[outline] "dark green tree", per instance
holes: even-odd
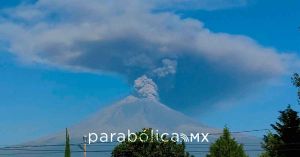
[[[160,136],[156,136],[156,135],[152,138],[148,138],[148,139],[143,135],[141,134],[145,134],[149,137],[152,137],[151,130],[153,129],[144,129],[140,132],[136,133],[137,136],[142,138],[142,140],[139,140],[139,138],[134,142],[129,141],[129,138],[133,138],[131,137],[126,137],[126,140],[120,144],[115,147],[112,153],[112,157],[190,157],[189,153],[185,152],[185,144],[183,143],[177,143],[172,141],[166,137],[161,138]]]
[[[265,154],[269,154],[272,157],[295,157],[299,156],[300,152],[300,119],[297,112],[292,109],[290,105],[288,105],[288,106],[284,111],[280,111],[280,115],[278,119],[279,121],[274,124],[270,124],[275,131],[275,133],[270,133],[266,136],[264,137],[264,141],[262,145],[262,147],[266,150]]]
[[[279,157],[278,154],[279,147],[281,144],[281,142],[279,138],[270,132],[268,134],[264,136],[263,140],[264,142],[262,144],[262,148],[266,151],[264,152],[259,156],[262,157]]]
[[[65,151],[65,157],[71,157],[70,141],[69,133],[67,127],[66,129],[66,136]]]
[[[244,150],[243,145],[237,143],[234,138],[232,138],[228,128],[226,126],[223,131],[223,134],[210,146],[210,150],[208,155],[206,156],[209,157],[247,157],[247,156]]]
[[[298,73],[295,73],[292,78],[292,82],[294,86],[298,88],[298,93],[297,91],[298,97],[298,101],[300,104],[300,77]]]

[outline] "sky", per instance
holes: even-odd
[[[74,4],[68,0],[64,1],[54,0],[26,1],[16,0],[8,1],[0,0],[0,123],[1,145],[15,144],[41,137],[77,123],[98,110],[130,94],[133,82],[142,75],[148,75],[157,85],[161,102],[207,125],[220,128],[226,125],[235,131],[270,128],[269,124],[275,122],[278,112],[290,104],[298,111],[296,89],[292,86],[290,78],[294,72],[299,72],[300,12],[298,8],[300,2],[296,0],[287,1],[255,0],[193,0],[172,2],[168,0],[136,1],[77,0]],[[260,137],[263,132],[255,134]]]

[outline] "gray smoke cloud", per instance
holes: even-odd
[[[144,75],[138,78],[134,81],[134,87],[136,94],[138,97],[147,98],[155,100],[159,100],[158,88],[156,84],[153,81],[153,80]]]
[[[164,77],[168,75],[173,74],[173,76],[176,72],[177,65],[177,61],[174,60],[164,59],[162,61],[163,66],[156,69],[154,69],[153,74],[159,77]]]
[[[0,40],[10,52],[14,54],[23,62],[34,64],[44,64],[75,71],[84,71],[98,73],[112,73],[124,76],[130,84],[134,84],[134,80],[141,76],[146,75],[154,81],[159,89],[160,100],[164,103],[178,109],[181,105],[190,106],[211,104],[222,99],[234,96],[241,91],[265,81],[276,78],[288,72],[294,67],[293,63],[299,62],[297,56],[283,52],[279,52],[275,49],[257,44],[253,39],[242,35],[232,35],[225,33],[215,33],[204,27],[201,21],[189,18],[183,18],[173,13],[165,11],[153,11],[159,7],[148,1],[126,0],[40,0],[33,4],[23,5],[2,11],[0,19]]]

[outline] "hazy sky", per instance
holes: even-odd
[[[167,105],[213,127],[222,127],[226,124],[235,131],[269,128],[269,124],[275,121],[279,110],[291,103],[299,111],[296,98],[296,89],[291,85],[290,76],[299,69],[300,37],[299,0],[292,0],[288,2],[281,0],[276,1],[266,0],[262,1],[250,0],[199,0],[177,1],[173,4],[170,0],[132,1],[80,0],[53,0],[27,1],[13,0],[0,2],[0,123],[1,145],[17,143],[36,138],[60,130],[77,122],[106,105],[130,94],[134,80],[142,75],[146,75],[154,80],[158,87],[160,100]]]

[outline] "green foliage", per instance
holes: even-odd
[[[295,73],[292,78],[292,82],[294,86],[298,88],[298,101],[300,104],[300,77],[298,73]]]
[[[147,137],[153,137],[152,132],[151,134],[152,129],[142,129],[144,130],[135,134],[142,138],[142,140],[139,140],[139,138],[134,142],[129,141],[129,138],[133,138],[131,137],[126,137],[126,140],[120,144],[115,147],[112,153],[112,157],[190,157],[189,153],[185,152],[185,145],[184,143],[180,144],[173,142],[169,139],[163,136],[163,140],[159,136],[154,135],[154,136],[155,137],[146,139],[145,136],[141,136],[141,134],[145,134],[149,136]],[[166,141],[168,142],[166,142],[162,141],[165,140]]]
[[[67,127],[66,129],[66,136],[65,151],[65,157],[71,157],[70,141],[69,133]]]
[[[226,126],[223,131],[223,133],[210,147],[210,151],[207,157],[247,157],[247,156],[244,151],[243,146],[243,145],[237,143],[234,138],[231,137],[229,130]]]
[[[265,152],[261,153],[262,154],[258,157],[272,157],[268,152]],[[275,157],[275,156],[274,155],[274,157]]]
[[[295,157],[300,154],[300,119],[297,112],[292,109],[290,105],[288,105],[288,106],[284,111],[280,111],[279,110],[280,114],[278,118],[279,121],[274,124],[270,124],[275,131],[275,133],[273,133],[269,132],[268,134],[264,136],[264,141],[263,139],[262,148],[266,151],[260,155],[262,156],[260,157]],[[299,74],[295,73],[292,78],[292,82],[294,86],[298,88],[298,102],[300,102],[300,78]]]
[[[266,150],[266,151],[261,154],[260,157],[279,157],[278,154],[279,144],[280,146],[281,142],[279,138],[270,132],[266,135],[265,135],[263,140],[264,142],[262,144],[263,149]]]
[[[280,115],[278,119],[279,121],[274,124],[270,124],[275,131],[275,133],[268,133],[268,135],[264,136],[264,141],[262,145],[266,152],[263,154],[267,154],[273,157],[296,157],[295,154],[300,154],[300,146],[299,148],[300,142],[300,119],[297,112],[292,109],[290,105],[283,111],[280,111]]]

